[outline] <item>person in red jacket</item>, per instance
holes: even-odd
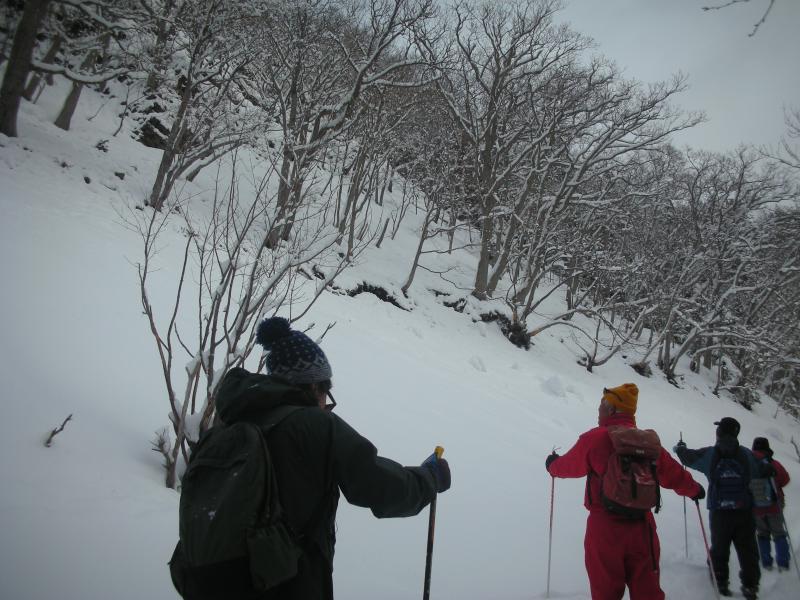
[[[775,542],[775,560],[780,571],[789,569],[789,546],[782,511],[784,505],[784,497],[783,488],[791,481],[788,473],[781,463],[773,458],[773,452],[766,437],[758,437],[753,440],[752,449],[754,456],[760,461],[770,462],[776,472],[773,478],[777,499],[772,505],[764,507],[754,507],[753,512],[756,520],[757,538],[762,567],[770,571],[773,567],[773,559],[771,553],[771,538]]]
[[[662,600],[666,597],[659,584],[660,545],[652,512],[647,511],[644,518],[634,519],[623,517],[607,511],[601,501],[601,482],[613,450],[607,427],[636,427],[635,416],[639,391],[635,384],[627,383],[614,388],[604,389],[598,412],[598,426],[582,434],[572,448],[563,457],[554,452],[546,458],[546,468],[552,477],[573,478],[587,477],[584,505],[589,512],[584,542],[586,567],[593,600],[621,600],[627,586],[631,600]],[[662,448],[655,464],[659,485],[696,501],[705,497],[705,489]]]

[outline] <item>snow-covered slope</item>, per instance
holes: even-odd
[[[23,105],[19,139],[0,138],[0,282],[2,414],[0,438],[0,596],[5,600],[175,599],[166,566],[177,535],[178,493],[165,488],[158,455],[149,448],[154,432],[167,424],[167,405],[156,351],[139,301],[135,266],[142,242],[124,223],[148,190],[160,154],[120,136],[115,137],[118,107],[113,100],[85,93],[69,133],[50,125],[60,97],[51,89],[37,106]],[[766,399],[751,412],[711,393],[708,380],[685,369],[680,391],[659,376],[639,377],[622,354],[591,374],[579,366],[568,334],[553,327],[540,335],[527,353],[509,344],[495,324],[484,324],[444,306],[431,289],[453,294],[469,286],[471,255],[461,252],[428,256],[423,260],[434,271],[447,270],[447,281],[428,271],[419,272],[402,310],[366,292],[354,297],[326,291],[302,324],[317,323],[316,332],[335,322],[322,344],[333,365],[339,414],[377,445],[381,453],[406,464],[418,464],[438,444],[444,446],[453,471],[453,488],[439,499],[431,596],[438,599],[507,599],[543,597],[546,585],[551,481],[544,471],[544,458],[555,446],[566,450],[582,431],[594,426],[601,388],[631,380],[640,387],[638,423],[657,429],[665,445],[672,446],[681,432],[691,447],[713,443],[714,421],[727,414],[741,420],[743,443],[765,435],[792,476],[786,513],[796,546],[800,539],[800,468],[789,439],[800,440],[800,427]],[[415,518],[378,521],[368,511],[341,504],[334,579],[338,598],[418,598],[424,573],[427,512]],[[667,492],[658,522],[662,551],[662,584],[670,599],[712,599],[698,517],[692,502],[687,506],[689,557],[684,556],[684,501]],[[588,599],[588,583],[583,566],[583,480],[556,480],[551,597]],[[419,219],[410,214],[395,239],[374,247],[336,281],[347,290],[364,281],[396,291],[405,279],[416,247]],[[765,573],[762,598],[796,599],[796,575]],[[170,246],[161,253],[163,281],[177,268]],[[74,416],[48,449],[42,444],[48,432],[70,414]]]

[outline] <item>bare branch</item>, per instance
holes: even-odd
[[[52,430],[44,443],[45,447],[51,447],[54,437],[58,434],[64,430],[66,423],[72,419],[72,414],[70,414],[62,423],[59,427],[55,428]]]

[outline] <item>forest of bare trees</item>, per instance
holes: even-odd
[[[220,373],[251,353],[253,324],[303,293],[306,308],[362,250],[396,234],[409,209],[424,215],[416,254],[400,289],[408,295],[437,238],[452,253],[456,239],[471,239],[466,249],[476,256],[472,287],[449,306],[479,316],[471,307],[487,301],[503,307],[517,344],[530,345],[544,329],[563,327],[582,351],[581,364],[592,371],[632,343],[642,350],[631,365],[644,375],[657,371],[679,386],[682,359],[713,376],[717,393],[727,392],[748,408],[766,391],[793,413],[800,414],[800,222],[798,195],[800,117],[796,108],[786,111],[787,136],[773,148],[738,147],[725,154],[675,148],[670,135],[701,122],[704,115],[676,110],[674,101],[686,85],[681,77],[649,85],[625,78],[614,64],[588,54],[589,40],[556,21],[557,0],[503,2],[404,0],[41,0],[11,4],[3,11],[0,46],[6,70],[0,95],[0,131],[9,136],[24,135],[17,124],[19,105],[55,93],[54,76],[72,84],[56,124],[68,130],[82,88],[127,90],[120,118],[138,140],[163,152],[141,215],[130,220],[142,233],[143,257],[139,269],[142,303],[162,362],[173,427],[156,441],[171,470],[170,486],[182,451],[213,420],[213,399]],[[172,304],[157,306],[147,288],[158,237],[169,219],[182,219],[186,240],[184,265]],[[182,183],[216,167],[223,157],[236,168],[218,181],[211,218],[195,219],[192,198],[182,196]],[[179,324],[188,310],[201,331],[197,340],[182,336]],[[542,314],[543,301],[562,294],[565,309],[560,315]],[[384,205],[387,190],[402,198],[397,206]],[[243,165],[244,150],[259,163]]]

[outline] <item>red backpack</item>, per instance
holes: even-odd
[[[659,437],[655,431],[621,427],[609,427],[608,432],[612,443],[613,449],[608,461],[607,469],[601,480],[601,501],[606,510],[617,515],[630,518],[642,518],[653,508],[658,512],[661,505],[660,488],[657,476],[657,462],[661,449]]]

